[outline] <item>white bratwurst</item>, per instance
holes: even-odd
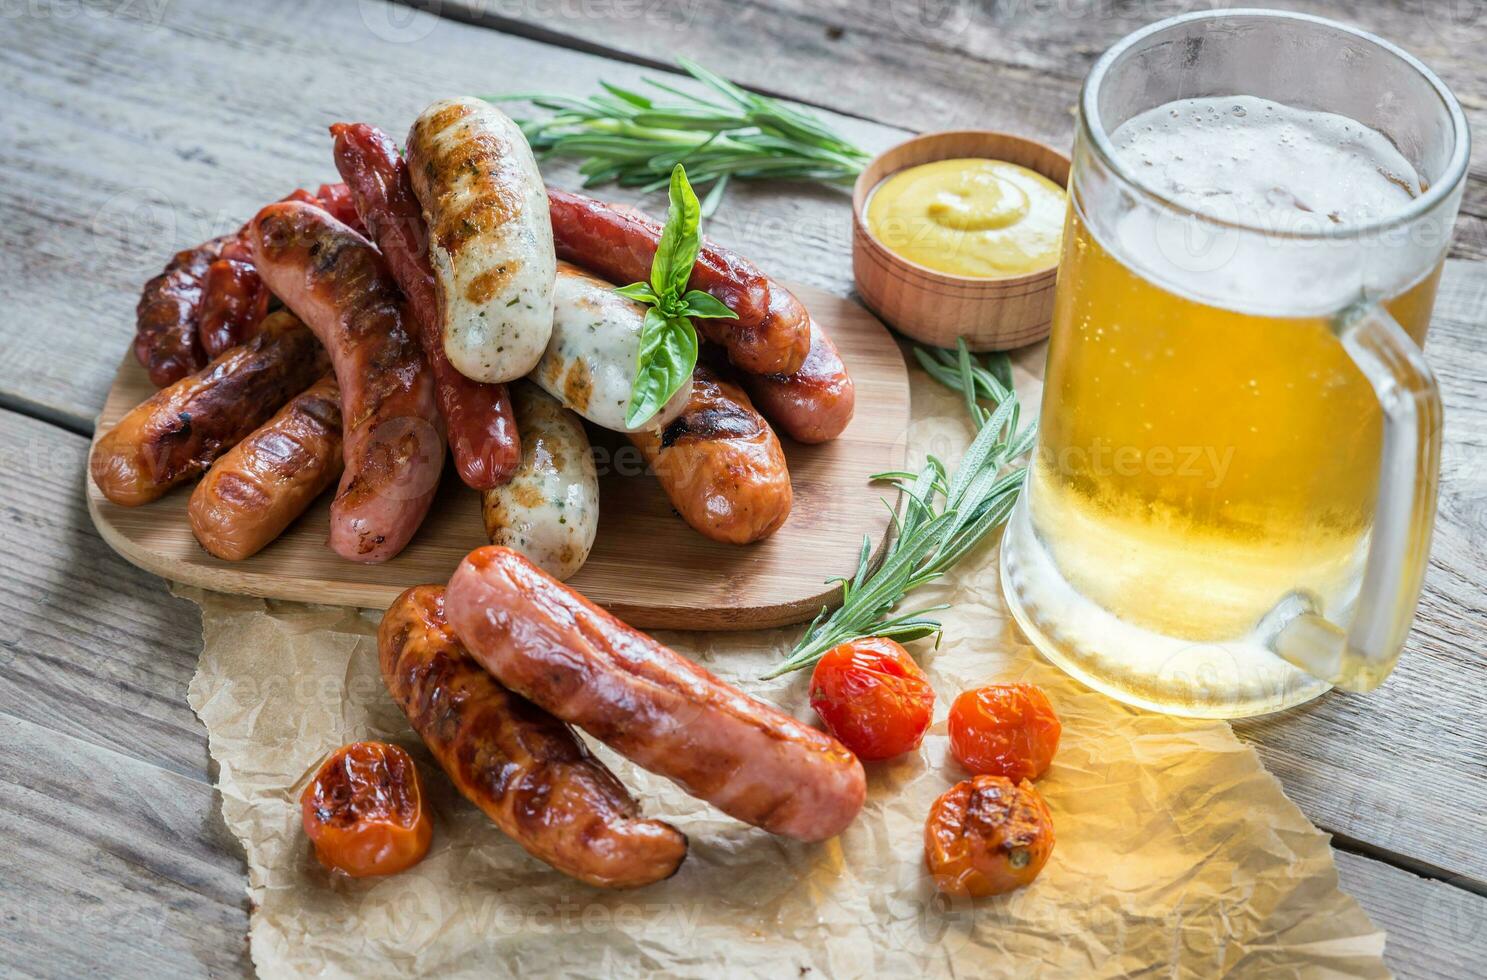
[[[439,294],[443,344],[449,360],[463,375],[481,382],[505,382],[525,375],[539,362],[552,329],[555,256],[546,191],[528,142],[512,120],[488,103],[472,97],[433,102],[415,121],[407,139],[408,170],[430,234],[428,250]]]
[[[491,543],[515,549],[557,579],[567,579],[584,564],[595,539],[599,509],[597,474],[590,445],[580,419],[531,383],[520,380],[510,386],[514,415],[521,434],[522,460],[510,483],[482,492],[484,522]]]
[[[626,410],[631,395],[646,308],[617,294],[612,285],[568,263],[558,261],[553,329],[547,349],[530,378],[569,408],[600,427],[620,432],[633,431],[625,425]],[[680,414],[692,396],[690,377],[678,392],[639,430],[658,430]]]

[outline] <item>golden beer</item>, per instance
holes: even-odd
[[[1034,524],[1065,578],[1087,598],[1128,622],[1170,636],[1219,641],[1251,630],[1280,597],[1299,587],[1324,597],[1339,597],[1356,577],[1372,518],[1379,470],[1380,413],[1373,389],[1337,342],[1327,318],[1260,316],[1203,304],[1148,282],[1110,253],[1070,211],[1060,276],[1067,279],[1056,304],[1030,505]],[[1417,342],[1423,342],[1439,277],[1440,267],[1385,305]]]
[[[1437,389],[1420,359],[1446,243],[1392,231],[1447,227],[1457,199],[1433,190],[1422,174],[1393,139],[1352,117],[1249,95],[1185,97],[1129,112],[1109,134],[1090,135],[1089,117],[1099,113],[1104,72],[1129,73],[1113,87],[1121,98],[1145,97],[1154,71],[1178,90],[1206,87],[1181,76],[1200,69],[1165,34],[1199,34],[1245,72],[1269,50],[1256,31],[1207,30],[1219,14],[1176,18],[1101,60],[1084,92],[1037,437],[1025,493],[1012,514],[1002,553],[1003,587],[1016,620],[1046,656],[1092,686],[1130,703],[1181,714],[1239,717],[1293,705],[1353,676],[1366,663],[1371,685],[1393,665],[1416,597],[1434,500],[1439,434]],[[1247,12],[1240,19],[1280,31],[1342,31],[1307,18]],[[1393,505],[1387,533],[1378,531],[1386,497]],[[1365,644],[1336,624],[1357,621]]]

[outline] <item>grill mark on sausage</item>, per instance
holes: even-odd
[[[662,449],[669,448],[684,439],[705,440],[736,438],[747,438],[758,435],[761,431],[757,415],[743,411],[736,405],[711,406],[683,414],[666,426],[662,433],[661,444]]]

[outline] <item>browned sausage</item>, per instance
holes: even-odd
[[[222,257],[211,264],[204,277],[198,331],[200,342],[208,357],[214,357],[222,352],[247,340],[258,327],[267,312],[270,296],[269,291],[250,261]]]
[[[445,621],[443,587],[417,586],[403,593],[385,613],[378,634],[381,670],[387,688],[458,790],[533,856],[588,884],[614,888],[640,886],[667,878],[677,870],[687,853],[687,838],[665,822],[641,819],[637,804],[613,774],[595,757],[563,722],[505,688],[469,656]]]
[[[678,512],[690,526],[710,539],[744,545],[773,534],[787,519],[794,494],[780,441],[740,388],[700,363],[694,373],[691,398],[683,412],[657,432],[626,433],[640,450]]]
[[[157,388],[170,384],[201,368],[212,357],[247,339],[262,320],[268,297],[252,267],[245,227],[176,254],[163,272],[146,283],[137,307],[137,329],[134,352]],[[299,188],[284,199],[309,202],[358,227],[358,220],[345,184],[321,185],[316,195]],[[208,282],[208,270],[221,259],[239,262],[244,266],[219,272]],[[208,307],[216,308],[210,321],[205,314]]]
[[[192,493],[187,512],[194,536],[210,554],[234,562],[252,556],[280,535],[342,473],[342,424],[339,389],[333,374],[329,374],[294,398],[272,418],[214,463]]]
[[[161,273],[146,283],[137,306],[137,331],[134,346],[135,356],[158,388],[169,385],[202,368],[208,359],[200,340],[198,330],[205,277],[211,265],[220,258],[223,248],[237,236],[230,234],[178,252]]]
[[[173,486],[195,476],[271,417],[289,398],[306,388],[329,367],[325,352],[308,329],[288,312],[271,315],[254,338],[244,345],[225,352],[200,371],[162,389],[128,413],[93,449],[90,466],[94,481],[110,501],[133,507],[157,499]]]
[[[834,344],[824,330],[812,318],[810,351],[800,369],[792,374],[757,375],[741,373],[738,378],[761,413],[788,436],[802,443],[819,443],[829,441],[840,435],[852,418],[855,405],[855,386]]]
[[[703,669],[597,607],[512,550],[489,545],[469,553],[449,582],[446,606],[448,621],[470,654],[505,686],[569,723],[582,728],[640,766],[672,780],[688,792],[739,819],[774,833],[808,841],[822,840],[840,833],[858,813],[865,799],[865,772],[856,757],[835,739],[726,684]]]
[[[328,350],[343,396],[345,472],[331,510],[330,547],[347,559],[365,562],[386,561],[401,551],[421,524],[436,493],[444,457],[442,424],[435,404],[432,372],[412,335],[403,297],[380,255],[366,239],[319,208],[299,202],[282,202],[265,207],[251,222],[250,239],[257,268],[274,293],[307,322]]]
[[[738,314],[736,320],[699,318],[693,322],[703,337],[725,348],[732,363],[744,371],[761,374],[795,372],[807,356],[810,341],[808,313],[790,292],[774,285],[754,264],[736,254],[704,239],[688,286],[710,293]],[[619,285],[649,280],[651,264],[665,226],[634,208],[602,202],[580,195],[549,188],[548,198],[557,255]]]
[[[506,385],[473,381],[454,368],[445,353],[433,271],[427,256],[428,231],[409,179],[406,164],[387,134],[367,124],[333,124],[335,161],[363,221],[407,299],[421,345],[435,376],[437,400],[446,425],[450,450],[462,481],[474,489],[489,490],[510,480],[521,461],[520,441]]]

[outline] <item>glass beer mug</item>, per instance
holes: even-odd
[[[1441,424],[1439,389],[1420,352],[1467,169],[1469,139],[1461,106],[1435,75],[1407,53],[1366,33],[1313,17],[1269,11],[1216,11],[1168,19],[1126,37],[1096,63],[1083,88],[1037,446],[1024,492],[1011,518],[1002,556],[1003,586],[1015,617],[1043,654],[1084,682],[1120,700],[1167,713],[1237,718],[1285,708],[1329,689],[1368,690],[1380,683],[1398,659],[1421,588],[1435,511]]]

